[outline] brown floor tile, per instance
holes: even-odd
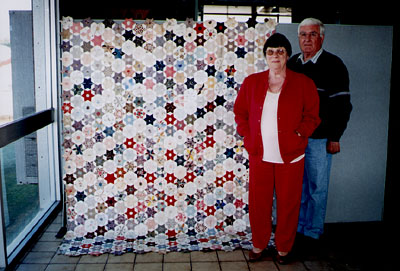
[[[61,242],[62,240],[55,237],[55,233],[53,232],[44,232],[40,238],[39,237],[39,241],[44,241],[59,242],[61,245]]]
[[[239,261],[246,261],[242,250],[241,249],[239,250],[235,250],[230,252],[226,251],[217,251],[219,261],[221,262],[230,261],[238,262]]]
[[[185,263],[179,262],[180,263],[177,262],[173,263],[164,263],[163,270],[164,271],[189,271],[191,270],[191,266],[190,262]]]
[[[274,258],[272,254],[270,253],[271,254],[263,255],[262,258],[258,261],[273,261]],[[247,261],[249,260],[249,252],[251,251],[247,250],[243,250],[244,255]]]
[[[107,254],[103,254],[99,256],[86,255],[82,255],[80,258],[79,264],[105,264],[107,261],[109,255]]]
[[[76,267],[75,271],[104,271],[105,264],[77,264]]]
[[[174,252],[168,252],[168,253],[164,255],[164,263],[175,263],[173,262],[184,263],[188,262],[190,263],[191,256],[190,253]]]
[[[218,271],[220,270],[220,266],[218,262],[192,262],[192,271]]]
[[[247,262],[243,261],[245,262],[220,262],[221,266],[221,270],[224,271],[242,271],[249,270],[247,263]]]
[[[281,271],[307,271],[307,269],[302,262],[295,262],[285,265],[279,265],[278,263],[279,269]]]
[[[22,261],[22,263],[29,264],[48,264],[51,260],[55,253],[56,252],[29,252]]]
[[[136,263],[134,266],[134,271],[162,271],[163,269],[163,264],[161,263]]]
[[[60,214],[53,220],[52,224],[62,224],[62,212],[60,212]]]
[[[58,232],[62,226],[61,222],[60,224],[56,223],[53,223],[51,224],[47,227],[46,232],[49,232],[58,233]]]
[[[49,264],[45,270],[46,271],[74,271],[76,265],[74,264]]]
[[[249,262],[249,269],[252,271],[266,271],[264,270],[273,271],[279,271],[279,270],[276,265],[273,261],[259,261],[257,262]]]
[[[193,251],[195,252],[191,252],[191,261],[194,262],[213,262],[218,261],[217,252],[215,251],[209,252],[197,251]]]
[[[105,271],[132,271],[134,270],[134,266],[133,263],[111,263],[113,264],[108,263],[105,267]]]
[[[18,271],[45,271],[47,264],[21,264],[15,269]]]
[[[107,263],[132,263],[132,265],[135,261],[136,254],[134,253],[124,253],[126,254],[118,255],[109,254]]]
[[[162,263],[164,255],[156,252],[148,252],[150,253],[138,254],[136,256],[136,263]]]
[[[353,261],[354,255],[347,252],[337,246],[341,239],[343,230],[337,225],[333,225],[331,231],[341,232],[338,238],[334,235],[325,237],[323,244],[326,251],[320,256],[311,257],[305,260],[287,265],[280,265],[272,261],[272,257],[264,257],[260,262],[252,263],[247,262],[249,251],[239,249],[232,252],[216,251],[209,252],[197,251],[186,253],[179,253],[171,252],[167,254],[153,253],[140,254],[128,253],[118,256],[110,254],[105,254],[97,257],[89,255],[74,257],[56,254],[62,239],[55,238],[55,234],[60,230],[62,218],[60,214],[56,219],[46,230],[37,243],[32,246],[29,251],[17,265],[16,271],[55,271],[60,270],[67,271],[71,270],[78,271],[109,271],[113,270],[122,271],[129,270],[160,271],[173,269],[179,271],[189,269],[196,271],[225,271],[245,270],[256,271],[262,270],[281,271],[322,271],[345,270],[362,270],[361,266],[369,266],[370,257],[364,256],[354,261],[353,266],[341,261],[344,256],[345,256]],[[353,239],[345,238],[351,246],[357,246],[366,247],[364,244],[356,241],[365,239]],[[371,232],[371,228],[367,226],[360,234],[364,232]],[[374,270],[386,270],[383,264]],[[360,227],[357,223],[357,229],[352,231],[358,232]]]
[[[60,246],[61,242],[57,242],[43,241],[44,242],[39,241],[33,246],[32,251],[37,252],[42,252],[46,251],[49,252],[53,252],[57,251],[58,247]]]
[[[80,258],[80,256],[76,257],[69,256],[56,254],[52,259],[51,258],[50,264],[75,264],[79,262]]]

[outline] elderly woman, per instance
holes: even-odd
[[[284,35],[275,33],[267,39],[263,50],[269,69],[263,72],[250,75],[244,80],[237,97],[234,108],[235,118],[238,133],[244,137],[244,145],[249,154],[250,165],[249,206],[249,212],[252,234],[253,250],[248,254],[251,261],[260,260],[263,250],[267,247],[270,237],[272,228],[271,217],[274,188],[275,189],[277,208],[277,222],[275,234],[276,248],[278,252],[276,256],[279,263],[284,264],[288,262],[289,258],[288,254],[291,250],[296,234],[301,196],[304,165],[304,154],[308,138],[319,124],[319,99],[317,90],[312,80],[305,76],[287,69],[286,64],[292,52],[290,43]]]

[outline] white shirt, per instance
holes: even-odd
[[[301,60],[302,64],[304,64],[310,61],[314,63],[314,65],[317,61],[319,57],[323,51],[322,47],[313,57],[306,61],[304,61],[304,57],[302,52],[297,59]]]
[[[280,93],[273,93],[267,90],[267,94],[264,103],[262,115],[261,120],[261,130],[263,145],[263,161],[274,163],[284,163],[280,153],[278,136],[277,117],[278,102]]]
[[[280,93],[274,93],[267,91],[266,97],[264,101],[263,110],[261,120],[261,130],[263,146],[263,161],[273,163],[284,163],[280,152],[279,145],[278,133],[277,120],[277,116],[278,104]],[[305,155],[303,154],[291,161],[293,163],[301,160]]]

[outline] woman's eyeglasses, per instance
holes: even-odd
[[[267,49],[266,51],[266,55],[271,56],[275,54],[279,55],[280,56],[284,55],[286,51],[285,49],[280,48],[278,49]]]

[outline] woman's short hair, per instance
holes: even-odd
[[[290,57],[292,53],[292,48],[290,43],[288,39],[282,34],[278,33],[275,33],[269,37],[266,41],[264,45],[263,50],[264,56],[266,56],[266,51],[268,47],[273,48],[284,47],[286,51],[288,56]]]
[[[315,18],[306,18],[299,24],[298,29],[298,34],[300,34],[300,27],[304,26],[313,25],[318,25],[320,29],[320,36],[324,36],[325,34],[325,28],[323,23],[319,20]]]

